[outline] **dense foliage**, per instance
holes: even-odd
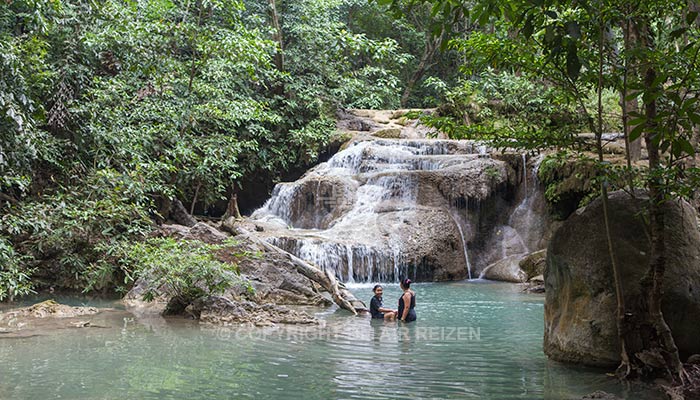
[[[421,106],[421,98],[410,94],[431,89],[423,84],[427,78],[450,81],[455,68],[436,67],[437,52],[430,53],[430,64],[417,75],[412,65],[423,56],[430,38],[421,18],[395,19],[379,7],[360,0],[302,0],[291,2],[228,0],[175,0],[141,1],[17,0],[0,3],[0,257],[0,299],[25,294],[33,288],[109,289],[122,279],[118,266],[95,282],[95,268],[119,242],[143,240],[154,222],[167,219],[175,203],[182,203],[187,211],[202,210],[245,187],[246,177],[262,175],[274,180],[288,170],[313,163],[333,133],[336,109],[347,107],[397,107],[402,101]]]
[[[700,4],[692,0],[662,1],[599,0],[593,1],[528,0],[455,2],[450,0],[411,0],[412,4],[432,6],[433,15],[442,17],[444,30],[463,34],[452,41],[452,46],[466,55],[464,67],[469,83],[461,88],[464,94],[448,100],[449,113],[425,119],[432,125],[445,128],[451,136],[482,138],[503,146],[533,149],[565,149],[566,153],[551,157],[543,163],[548,199],[557,199],[568,177],[560,171],[568,166],[584,188],[601,199],[613,287],[615,291],[617,325],[621,362],[616,372],[619,377],[651,379],[662,377],[677,386],[676,393],[697,390],[682,362],[670,328],[666,322],[661,307],[667,260],[666,242],[668,229],[664,207],[667,202],[683,199],[697,201],[698,175],[697,153],[700,141],[699,71],[700,39]],[[640,295],[631,301],[624,296],[608,214],[608,191],[621,186],[633,195],[638,187],[646,190],[649,200],[646,204],[649,245],[649,263],[641,280],[634,282]],[[489,83],[473,77],[490,67],[498,69],[499,73],[525,78],[522,93],[536,94],[514,108],[515,116],[501,111],[496,119],[478,119],[482,115],[490,116],[501,107],[506,96],[497,96],[498,104],[483,104],[495,98],[479,97]],[[605,129],[620,127],[625,141],[623,158],[609,156],[603,140]],[[576,134],[584,129],[593,134],[595,145],[593,149],[581,146]],[[619,98],[619,121],[610,120],[611,92]],[[573,109],[581,116],[578,130],[565,126]],[[396,10],[403,8],[402,0],[376,0]],[[531,126],[523,126],[519,120],[524,116],[534,117]],[[526,87],[533,83],[541,88],[539,95]],[[503,117],[513,124],[496,122]],[[641,139],[646,147],[642,153]]]
[[[235,285],[241,286],[247,294],[253,294],[254,290],[250,283],[239,276],[236,264],[231,261],[222,261],[218,253],[225,253],[230,260],[246,257],[254,257],[258,255],[236,251],[236,241],[229,241],[219,245],[206,244],[195,240],[181,241],[170,238],[153,238],[143,242],[122,244],[115,253],[120,255],[116,263],[126,273],[124,283],[129,284],[135,276],[148,275],[147,286],[143,288],[142,297],[150,301],[166,293],[162,291],[167,290],[170,297],[177,299],[178,303],[185,306],[204,295],[220,294]],[[104,263],[109,272],[110,264]]]

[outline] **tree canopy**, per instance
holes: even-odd
[[[416,80],[413,62],[421,57],[429,37],[418,19],[396,19],[376,5],[357,0],[291,1],[193,0],[130,1],[18,0],[0,3],[0,255],[12,262],[3,265],[0,300],[28,292],[30,280],[37,287],[110,288],[109,278],[97,286],[91,283],[94,270],[115,242],[142,238],[150,229],[153,220],[164,220],[179,202],[188,212],[205,210],[245,186],[247,178],[262,175],[273,181],[289,170],[313,164],[334,133],[336,111],[343,108],[393,108],[403,102],[422,106],[424,94],[433,90],[422,83],[429,77],[449,81],[457,70],[437,66],[433,59]]]

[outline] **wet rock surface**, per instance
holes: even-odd
[[[428,135],[436,135],[444,139],[444,134],[438,132],[434,129],[421,124],[416,117],[408,118],[407,114],[411,113],[415,114],[428,113],[432,113],[434,110],[426,109],[375,110],[363,109],[351,109],[342,111],[337,114],[337,126],[338,130],[352,134],[362,134],[373,135],[379,137],[387,137],[407,139],[424,138]]]
[[[491,151],[479,143],[454,140],[357,138],[328,161],[310,170],[298,181],[278,184],[268,202],[253,214],[261,237],[305,260],[331,271],[342,281],[395,281],[404,276],[420,281],[442,281],[476,277],[487,265],[513,255],[526,253],[538,248],[544,227],[544,203],[532,197],[539,189],[526,156],[516,155],[491,156]],[[510,277],[510,281],[521,282],[527,279]]]
[[[530,293],[536,293],[540,294],[545,293],[546,289],[543,275],[539,275],[529,279],[527,283],[524,284],[524,291]]]
[[[94,307],[78,307],[60,304],[53,300],[47,300],[31,306],[8,312],[3,314],[2,320],[10,318],[30,317],[35,318],[68,318],[87,315],[93,315],[100,311]]]
[[[544,352],[554,360],[597,366],[616,366],[619,362],[619,351],[616,326],[615,295],[607,241],[604,227],[601,201],[597,200],[572,215],[556,232],[548,249],[544,277],[546,288]],[[700,326],[697,322],[700,318],[700,239],[694,210],[685,203],[668,203],[665,214],[667,259],[662,310],[682,356],[700,353]],[[622,191],[610,195],[610,212],[613,243],[623,284],[626,302],[636,301],[641,296],[639,282],[646,272],[649,264],[649,243],[640,214],[646,199],[642,197],[635,200]]]
[[[604,400],[622,400],[621,398],[615,395],[602,391],[596,391],[592,393],[591,393],[580,398],[582,400],[591,400],[595,399]]]
[[[481,278],[493,280],[517,283],[522,283],[527,281],[528,277],[526,273],[520,269],[519,264],[522,255],[515,255],[503,259],[495,263],[488,266],[481,275]]]

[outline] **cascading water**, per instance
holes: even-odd
[[[528,193],[527,164],[527,154],[522,152],[521,157],[522,166],[523,182],[523,186],[526,193]]]
[[[464,255],[464,258],[466,266],[468,279],[472,281],[472,271],[471,264],[469,258],[467,240],[466,242],[464,231],[458,218],[457,219],[452,213],[451,215],[458,230],[460,235],[461,243]]]
[[[477,204],[501,193],[504,186],[511,184],[514,174],[507,162],[492,158],[486,145],[473,142],[446,140],[427,140],[376,139],[356,142],[323,163],[310,170],[299,181],[279,184],[268,201],[251,216],[265,229],[261,234],[270,242],[332,273],[345,282],[382,281],[395,281],[404,276],[417,280],[450,280],[472,278],[473,268],[469,253],[469,243],[477,233],[472,228],[466,229],[454,214],[453,199],[459,199]],[[467,214],[481,211],[464,209]],[[459,215],[469,222],[470,215]]]
[[[520,184],[515,196],[516,202],[507,215],[507,219],[495,229],[495,233],[488,243],[489,250],[485,256],[490,265],[481,272],[480,279],[491,274],[490,267],[495,266],[498,270],[503,271],[503,266],[508,265],[514,277],[520,271],[519,262],[526,254],[542,248],[546,240],[545,233],[547,227],[546,206],[543,193],[537,177],[538,169],[543,157],[542,155],[528,160],[527,154],[520,154]]]
[[[522,154],[522,171],[521,200],[511,214],[508,220],[508,226],[513,228],[525,252],[529,252],[535,250],[541,237],[542,231],[542,220],[541,213],[537,211],[538,206],[543,206],[542,192],[537,187],[538,180],[537,175],[543,156],[538,156],[531,161],[532,166],[528,169],[528,161],[526,153]]]

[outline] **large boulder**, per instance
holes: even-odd
[[[555,233],[549,246],[544,277],[546,286],[544,351],[550,358],[560,361],[596,366],[614,366],[620,362],[616,323],[616,300],[603,216],[602,201],[598,199],[572,215]],[[688,355],[700,352],[700,240],[695,211],[685,203],[671,202],[665,206],[666,273],[662,306],[665,319],[671,328],[681,355]],[[626,303],[631,304],[641,296],[639,281],[648,270],[650,246],[646,228],[642,218],[646,198],[638,196],[635,200],[622,191],[610,194],[609,209],[611,234]]]
[[[221,296],[209,296],[198,299],[187,307],[186,312],[202,323],[219,325],[244,324],[252,324],[258,326],[272,325],[277,323],[288,324],[317,324],[318,320],[305,312],[292,310],[286,307],[273,304],[265,304],[261,305],[253,302],[242,300],[235,300]]]
[[[528,276],[519,266],[519,262],[523,255],[513,255],[505,258],[497,262],[486,267],[480,277],[486,279],[500,281],[519,283],[527,282]]]
[[[161,224],[159,234],[162,236],[168,236],[183,240],[196,240],[210,244],[220,244],[229,237],[227,234],[203,222],[197,222],[191,227],[175,224]]]
[[[546,248],[529,254],[527,255],[519,261],[519,268],[527,274],[528,279],[535,277],[539,275],[543,275],[546,263]]]
[[[237,263],[241,275],[254,287],[254,294],[226,293],[232,298],[250,298],[255,302],[263,304],[296,305],[330,306],[332,302],[323,296],[315,283],[300,273],[288,259],[279,254],[268,251],[247,240],[242,240],[238,245],[238,254],[248,254],[253,256],[238,258]]]

